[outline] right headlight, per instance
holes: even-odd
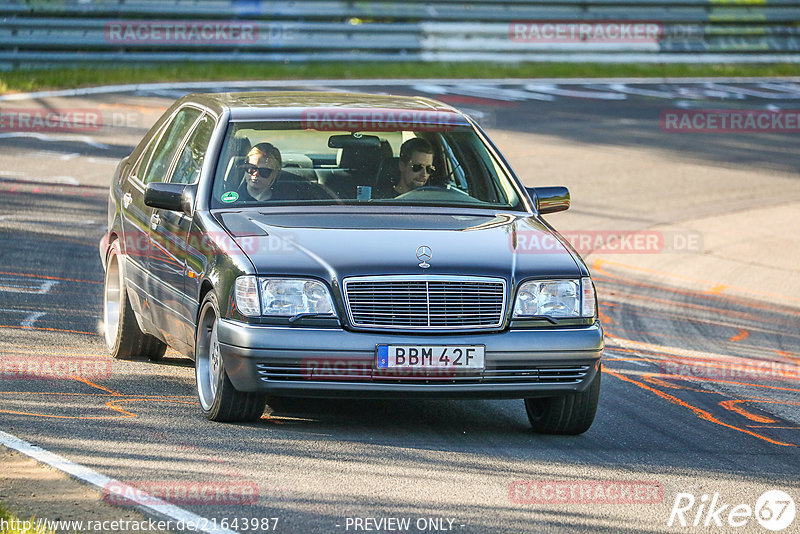
[[[585,277],[579,279],[547,280],[536,280],[523,283],[517,292],[514,308],[514,318],[520,318],[540,316],[548,316],[554,318],[591,318],[595,316],[596,309],[595,294],[591,278]]]
[[[320,281],[308,279],[282,278],[262,278],[249,275],[237,278],[235,285],[236,306],[242,314],[248,316],[294,316],[302,314],[325,315],[334,316],[333,304],[329,289]]]

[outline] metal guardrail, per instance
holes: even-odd
[[[349,60],[372,61],[589,61],[712,62],[783,61],[800,63],[800,0],[671,0],[668,4],[654,0],[510,0],[372,1],[145,0],[0,0],[0,70],[92,62],[111,63],[153,63],[171,61],[326,61]]]

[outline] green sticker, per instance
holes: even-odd
[[[234,191],[230,191],[225,193],[221,196],[221,201],[226,203],[235,202],[239,197],[238,193]]]

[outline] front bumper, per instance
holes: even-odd
[[[218,337],[225,368],[234,387],[241,391],[258,391],[277,396],[374,398],[522,398],[556,395],[585,390],[599,371],[603,344],[603,332],[599,321],[591,326],[556,328],[518,329],[495,333],[414,334],[352,332],[338,328],[319,328],[252,325],[221,319],[218,325]],[[376,348],[378,344],[439,345],[485,345],[485,371],[431,375],[416,374],[400,376],[375,369]]]

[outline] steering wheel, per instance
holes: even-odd
[[[462,200],[470,200],[479,201],[460,189],[434,185],[426,185],[416,188],[394,198],[399,199],[414,199],[416,198],[430,200],[442,200],[453,199],[453,197],[458,197]]]

